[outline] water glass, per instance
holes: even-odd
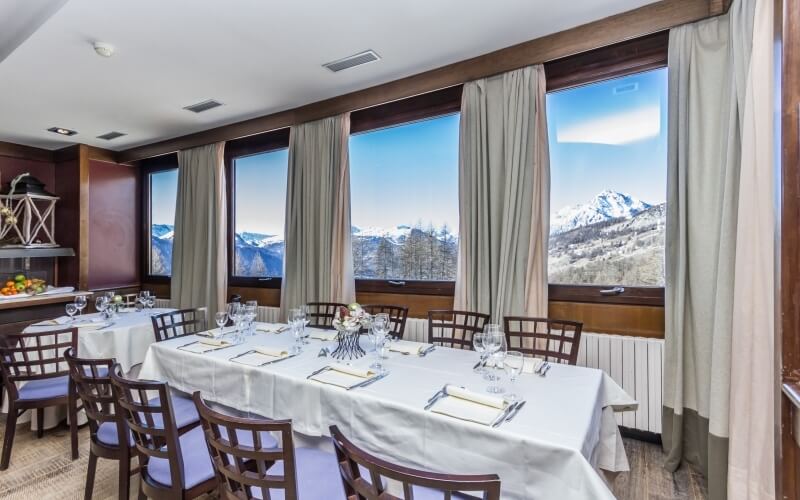
[[[243,310],[244,320],[246,324],[246,332],[248,336],[254,335],[253,327],[253,323],[257,316],[256,305],[251,305],[248,301],[248,304],[244,306]]]
[[[507,354],[504,348],[496,351],[491,355],[493,367],[493,371],[496,373],[501,373],[504,368],[506,355]],[[492,383],[487,388],[487,392],[495,394],[501,394],[505,392],[505,389],[498,383],[500,380],[500,376],[496,374],[493,374]]]
[[[78,311],[78,309],[75,303],[66,303],[65,308],[66,313],[70,318],[70,322],[74,321],[74,316]]]
[[[372,327],[373,335],[377,337],[381,337],[382,341],[378,350],[378,354],[380,357],[385,359],[387,356],[385,351],[383,348],[386,346],[387,336],[390,330],[390,324],[389,315],[386,313],[378,313],[373,316],[372,323]]]
[[[147,296],[146,300],[146,304],[147,308],[152,310],[154,307],[156,299],[156,295],[151,294]]]
[[[79,312],[79,315],[82,315],[82,310],[86,307],[87,303],[87,297],[84,295],[79,295],[74,298],[74,303],[76,307]]]
[[[491,382],[495,382],[499,379],[495,372],[495,368],[500,368],[496,366],[499,359],[496,355],[504,345],[504,333],[492,329],[483,335],[483,342],[486,353],[487,361],[487,368],[493,368],[484,370],[484,378]],[[494,385],[489,387],[495,387]]]
[[[221,336],[224,335],[224,327],[228,320],[228,316],[227,311],[220,311],[215,313],[215,321],[220,331],[219,335]]]
[[[384,356],[384,351],[386,343],[386,338],[385,333],[378,333],[375,329],[375,324],[373,324],[373,332],[371,336],[371,339],[374,346],[375,360],[369,367],[379,373],[383,373],[385,369],[381,361]]]
[[[293,354],[299,354],[302,350],[303,320],[301,308],[293,308],[289,310],[288,317],[288,322],[295,340],[295,344],[293,348]]]
[[[481,332],[476,332],[472,338],[473,348],[479,355],[479,362],[477,366],[474,371],[481,374],[485,373],[485,369],[484,365],[486,360],[486,349],[484,343],[484,338],[485,334]]]
[[[506,400],[513,403],[519,400],[519,398],[514,389],[514,384],[517,378],[522,371],[524,363],[524,357],[522,353],[517,351],[508,351],[505,356],[504,363],[504,367],[509,379],[509,392],[505,396]]]

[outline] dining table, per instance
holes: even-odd
[[[260,366],[241,362],[255,350],[292,352],[296,338],[276,325],[260,324],[255,333],[206,352],[196,348],[202,336],[190,335],[150,344],[138,378],[165,381],[174,389],[187,393],[200,391],[205,400],[243,413],[275,419],[291,419],[294,432],[313,438],[325,438],[334,424],[359,446],[377,456],[408,467],[454,474],[499,474],[504,499],[558,498],[562,500],[614,499],[601,471],[619,472],[628,470],[628,462],[613,412],[634,409],[637,403],[602,370],[553,363],[544,376],[534,373],[520,373],[512,388],[525,404],[511,420],[505,419],[497,426],[485,425],[432,411],[428,402],[446,386],[451,385],[482,394],[490,383],[474,369],[480,355],[473,351],[438,346],[423,356],[389,351],[383,362],[387,375],[371,383],[350,389],[320,382],[308,376],[342,362],[356,370],[367,369],[375,360],[374,352],[353,360],[335,360],[330,357],[337,341],[310,339],[301,352]],[[503,381],[506,391],[510,390],[508,380]],[[368,348],[365,335],[361,343]]]

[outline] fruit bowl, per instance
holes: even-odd
[[[23,273],[21,272],[7,277],[0,289],[0,295],[7,297],[17,296],[19,295],[28,296],[40,294],[48,290],[48,286],[46,280],[34,275],[37,273]]]

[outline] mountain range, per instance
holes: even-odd
[[[551,217],[551,234],[558,234],[589,225],[613,219],[621,218],[625,219],[630,218],[652,207],[652,205],[626,194],[610,190],[604,190],[593,198],[589,203],[566,207],[559,210]]]

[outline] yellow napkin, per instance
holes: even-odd
[[[253,350],[259,354],[272,357],[283,357],[288,356],[289,353],[288,350],[281,348],[276,348],[264,346],[256,346]]]
[[[256,324],[255,330],[267,333],[274,333],[278,334],[289,330],[289,327],[286,325],[260,324]]]
[[[319,373],[311,377],[310,379],[323,383],[340,387],[347,388],[362,382],[366,379],[375,375],[375,372],[367,369],[362,369],[338,363],[334,363],[329,366],[330,369]]]
[[[331,341],[336,340],[338,336],[338,332],[334,330],[311,329],[309,335],[310,338],[320,340],[327,341]]]
[[[415,354],[417,355],[433,346],[431,344],[408,341],[400,340],[393,342],[389,343],[389,351],[398,352],[408,354]]]
[[[438,400],[431,410],[433,412],[450,416],[463,420],[489,425],[497,419],[505,408],[505,402],[502,398],[479,393],[451,385],[448,385],[445,389],[447,396]]]
[[[202,337],[204,338],[200,338],[198,342],[202,344],[217,347],[228,345],[229,343],[228,341],[221,339]]]

